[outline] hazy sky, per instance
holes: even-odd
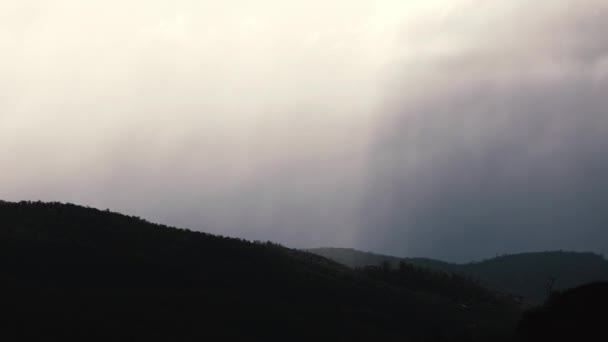
[[[72,202],[124,212],[159,222],[226,235],[280,242],[292,247],[345,246],[396,254],[438,257],[451,260],[471,260],[503,253],[560,248],[608,252],[608,35],[608,2],[603,0],[545,1],[422,0],[418,1],[358,0],[260,1],[115,0],[97,1],[63,0],[0,0],[0,198]]]

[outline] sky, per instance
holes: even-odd
[[[70,202],[136,215],[160,223],[253,240],[272,240],[291,247],[344,246],[403,256],[425,256],[454,261],[470,261],[507,253],[561,249],[608,253],[608,57],[608,2],[602,0],[552,1],[416,0],[203,1],[185,0],[111,0],[92,2],[72,0],[0,0],[0,198],[7,200],[36,200]]]

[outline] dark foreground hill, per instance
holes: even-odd
[[[608,306],[608,282],[598,282],[584,285],[573,289],[553,293],[544,305],[527,312],[521,322],[519,329],[523,342],[558,342],[581,341],[608,341],[608,330],[606,326],[606,310]]]
[[[0,314],[7,318],[1,321],[0,338],[7,341],[148,341],[267,340],[406,341],[498,341],[512,339],[520,311],[516,304],[508,298],[498,296],[462,278],[432,273],[413,267],[403,267],[398,270],[374,267],[356,271],[314,254],[285,248],[271,243],[255,243],[153,224],[139,218],[67,204],[31,202],[12,203],[0,201]]]
[[[464,264],[456,264],[422,258],[400,258],[342,248],[319,248],[307,250],[313,253],[317,254],[354,268],[370,265],[379,265],[386,262],[394,268],[402,261],[416,266],[453,273],[479,281],[482,285],[500,292],[517,295],[532,303],[540,303],[544,301],[551,290],[561,290],[576,287],[587,283],[599,281],[608,281],[608,262],[600,255],[589,253],[567,252],[549,252],[527,253],[502,256],[479,262]]]

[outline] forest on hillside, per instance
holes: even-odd
[[[269,242],[254,242],[169,227],[152,223],[140,218],[71,204],[32,202],[0,202],[0,278],[2,286],[2,314],[6,317],[4,334],[9,340],[166,341],[194,341],[206,338],[246,340],[306,340],[315,339],[383,341],[517,341],[517,327],[524,308],[515,298],[484,287],[478,282],[454,273],[432,270],[401,261],[396,269],[387,264],[354,269],[312,253],[291,249]]]

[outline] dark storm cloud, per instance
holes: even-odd
[[[516,36],[520,41],[510,45],[508,49],[487,41],[490,48],[470,51],[463,55],[451,56],[436,63],[437,69],[427,72],[435,78],[426,90],[430,95],[412,103],[405,93],[403,103],[395,105],[395,113],[380,129],[373,161],[371,191],[363,214],[369,229],[362,232],[360,241],[368,241],[366,247],[402,255],[423,255],[463,261],[504,253],[552,249],[590,250],[608,253],[608,80],[605,61],[608,56],[608,41],[599,33],[608,28],[606,13],[586,8],[569,16],[560,17],[553,24],[529,36]]]
[[[379,194],[373,195],[371,201],[374,230],[369,232],[371,239],[380,239],[379,246],[410,255],[433,255],[453,259],[466,259],[514,251],[562,248],[605,251],[608,234],[608,159],[605,154],[608,143],[608,102],[601,89],[608,89],[608,83],[604,82],[597,85],[573,84],[532,86],[496,91],[486,89],[454,99],[441,99],[442,104],[428,107],[413,124],[411,118],[392,128],[391,137],[383,143],[375,159],[380,170],[375,174]],[[437,115],[451,116],[437,119]]]

